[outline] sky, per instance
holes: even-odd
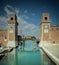
[[[17,16],[17,22],[19,23],[18,28],[18,34],[21,35],[30,36],[34,36],[39,37],[40,35],[40,25],[43,12],[44,13],[49,13],[50,14],[51,24],[52,25],[59,25],[59,1],[57,0],[0,0],[0,29],[7,29],[8,28],[7,23],[8,25],[8,14],[14,13],[13,14],[15,13]]]

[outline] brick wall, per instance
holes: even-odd
[[[7,30],[0,30],[0,45],[5,46],[7,45],[7,40],[8,42],[7,35]]]

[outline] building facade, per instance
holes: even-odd
[[[14,47],[18,45],[17,43],[18,39],[18,34],[17,36],[18,32],[18,27],[17,18],[15,14],[10,14],[8,20],[8,29],[6,30],[0,30],[0,46],[2,46],[7,47],[5,46],[10,47]],[[52,43],[50,42],[55,43],[59,43],[59,26],[51,26],[51,21],[49,13],[43,13],[40,25],[40,42],[43,42],[41,43],[45,42],[49,42]]]
[[[1,45],[7,47],[5,46],[10,47],[15,47],[17,45],[17,41],[18,35],[17,37],[18,31],[17,18],[15,14],[10,14],[8,20],[8,29],[6,30],[0,30],[0,47]]]
[[[45,42],[55,43],[59,43],[59,26],[53,26],[55,25],[51,26],[51,22],[50,15],[47,13],[43,13],[40,26],[40,41]]]
[[[7,30],[0,30],[0,47],[3,46],[7,47],[6,46],[8,41],[7,34]]]

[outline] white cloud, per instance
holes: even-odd
[[[26,10],[24,10],[25,15],[27,13],[29,12]]]
[[[7,14],[14,13],[14,8],[12,6],[8,5],[7,4],[4,8],[4,9]]]
[[[18,16],[19,14],[21,11],[18,9],[20,8],[16,8],[10,5],[6,5],[4,8],[4,9],[7,14],[7,15],[13,13],[14,14],[15,12]],[[29,19],[29,17],[25,14],[29,11],[25,10],[24,11],[23,10],[24,14],[20,16],[26,19]]]
[[[5,6],[13,10],[14,10],[14,6],[13,8],[11,5],[7,5]]]
[[[1,17],[0,15],[0,29],[7,29],[7,18],[5,17]]]
[[[18,15],[20,11],[19,10],[18,8],[15,8],[15,13]]]
[[[21,34],[27,36],[27,35],[30,36],[28,35],[35,36],[39,37],[39,26],[37,26],[33,24],[31,24],[24,20],[23,17],[18,15],[17,20],[19,24],[18,29],[18,34],[21,35]],[[6,5],[4,9],[5,10],[7,14],[14,13],[12,10],[14,9],[12,6],[8,5]],[[3,23],[1,23],[3,20],[4,26],[0,26],[3,27],[8,25],[4,24],[8,22],[7,20],[8,19],[4,17],[0,17],[0,25]],[[15,8],[15,10],[18,14],[19,13],[19,9]],[[25,13],[27,12],[26,10]],[[9,8],[10,8],[10,9],[9,10]]]
[[[34,16],[37,14],[33,13],[31,14]]]
[[[30,36],[28,35],[35,36],[39,37],[39,26],[37,26],[33,24],[28,23],[28,22],[23,20],[22,17],[18,16],[18,20],[19,26],[18,25],[19,34],[25,35],[28,36],[26,35]]]
[[[0,21],[7,21],[7,18],[5,17],[0,17]]]
[[[19,9],[14,7],[10,5],[6,5],[4,8],[5,12],[8,14],[14,13],[19,14]]]
[[[29,17],[28,16],[24,14],[25,15],[21,15],[22,18],[29,19]]]

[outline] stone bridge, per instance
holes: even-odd
[[[40,39],[33,36],[18,36],[18,41],[23,40],[35,40],[40,41]]]

